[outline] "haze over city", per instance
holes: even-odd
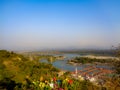
[[[53,49],[63,49],[67,48],[68,49],[108,49],[112,47],[110,46],[116,45],[120,43],[120,0],[0,0],[0,49],[15,50],[32,50]]]

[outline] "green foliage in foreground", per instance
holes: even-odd
[[[39,80],[40,76],[42,76],[46,78],[44,79],[48,79],[57,75],[57,73],[59,70],[55,68],[50,64],[41,63],[40,64],[38,60],[32,60],[32,61],[25,57],[21,55],[17,54],[13,52],[9,52],[5,50],[0,50],[0,84],[5,84],[6,82],[8,83],[12,81],[13,82],[17,84],[19,84],[23,85],[29,83],[26,80],[26,78],[29,78],[31,81],[35,79],[35,80]],[[0,85],[3,86],[5,85]]]

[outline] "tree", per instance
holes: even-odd
[[[120,43],[116,49],[116,54],[120,62]]]
[[[115,48],[116,54],[116,55],[118,58],[118,59],[115,63],[115,67],[118,74],[120,74],[120,45],[119,43],[118,47]]]

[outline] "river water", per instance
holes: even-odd
[[[61,54],[66,57],[65,58],[64,60],[57,60],[51,63],[53,66],[62,70],[71,71],[75,71],[76,66],[78,70],[81,70],[89,66],[93,66],[93,64],[88,64],[90,65],[86,64],[82,65],[84,64],[81,65],[74,65],[66,63],[69,62],[66,60],[72,59],[72,58],[81,56],[82,55],[74,54]],[[102,68],[109,69],[113,69],[113,67],[105,65],[94,65],[98,68]],[[39,61],[45,63],[50,63],[46,60],[45,59],[41,60]],[[53,54],[51,55],[57,56],[57,54]],[[58,54],[58,56],[59,56],[59,55]]]

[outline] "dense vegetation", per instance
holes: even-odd
[[[118,74],[120,74],[120,44],[119,46],[115,48],[116,53],[116,57],[117,56],[119,60],[114,63],[114,65]]]
[[[2,86],[6,86],[7,85],[3,85],[3,84],[11,82],[11,81],[15,83],[14,84],[18,85],[22,85],[26,86],[28,84],[27,79],[31,80],[29,81],[35,80],[39,80],[40,76],[42,76],[45,78],[43,79],[48,79],[57,75],[57,73],[59,70],[53,67],[51,64],[39,63],[38,60],[30,60],[27,58],[21,55],[17,54],[13,52],[9,52],[5,50],[0,50],[0,84],[2,84]],[[5,87],[0,87],[3,88]]]

